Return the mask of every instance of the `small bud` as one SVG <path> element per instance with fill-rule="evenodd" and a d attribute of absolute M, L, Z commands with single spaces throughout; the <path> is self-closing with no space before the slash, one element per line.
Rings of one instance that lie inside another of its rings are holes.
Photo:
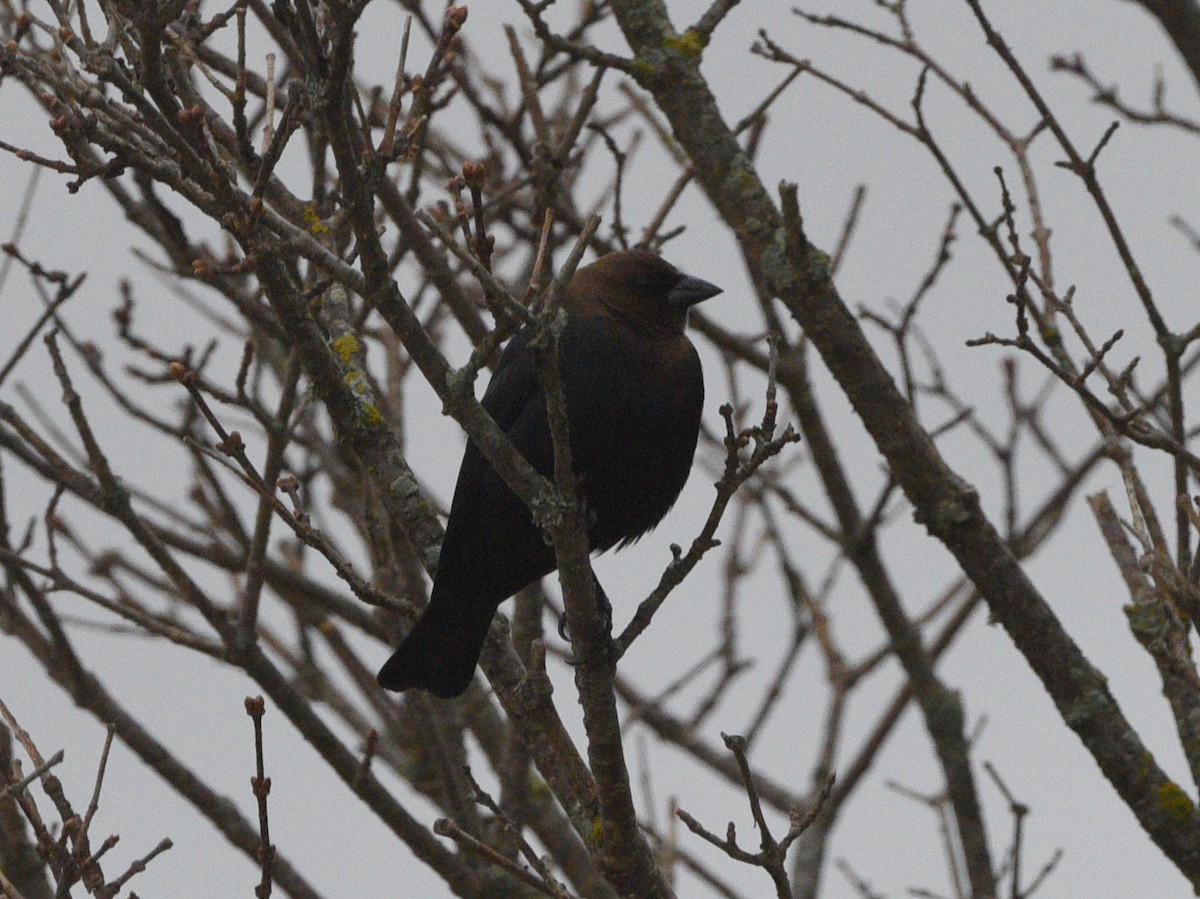
<path fill-rule="evenodd" d="M 227 455 L 234 456 L 244 451 L 245 445 L 238 430 L 234 430 L 229 433 L 228 438 L 217 445 L 218 449 Z"/>
<path fill-rule="evenodd" d="M 486 168 L 482 163 L 471 161 L 466 161 L 462 167 L 462 177 L 473 190 L 478 190 L 483 188 L 486 173 Z"/>
<path fill-rule="evenodd" d="M 92 341 L 82 341 L 79 346 L 80 353 L 91 366 L 98 367 L 102 360 L 102 353 L 98 345 Z"/>

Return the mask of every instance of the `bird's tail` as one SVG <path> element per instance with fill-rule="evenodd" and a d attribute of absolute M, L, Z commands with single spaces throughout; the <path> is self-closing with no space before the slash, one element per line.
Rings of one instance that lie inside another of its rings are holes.
<path fill-rule="evenodd" d="M 376 678 L 380 686 L 396 692 L 419 687 L 441 698 L 453 698 L 463 693 L 471 681 L 495 608 L 492 604 L 479 601 L 479 597 L 440 592 L 435 589 L 430 603 L 405 640 L 386 662 Z"/>

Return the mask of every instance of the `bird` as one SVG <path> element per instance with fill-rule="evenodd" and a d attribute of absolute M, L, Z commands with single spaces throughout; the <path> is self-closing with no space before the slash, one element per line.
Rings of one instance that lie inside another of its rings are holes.
<path fill-rule="evenodd" d="M 723 291 L 711 283 L 685 274 L 649 250 L 614 251 L 575 271 L 561 306 L 567 317 L 560 338 L 558 362 L 566 409 L 572 463 L 593 554 L 627 546 L 654 528 L 673 506 L 689 475 L 698 438 L 704 396 L 703 375 L 698 354 L 685 332 L 690 308 Z M 554 550 L 527 507 L 503 481 L 474 444 L 468 440 L 458 475 L 429 602 L 410 632 L 379 671 L 378 685 L 391 691 L 419 688 L 443 699 L 458 696 L 468 688 L 493 616 L 502 601 L 557 569 Z M 537 472 L 553 479 L 553 445 L 530 325 L 516 333 L 502 352 L 481 404 Z"/>

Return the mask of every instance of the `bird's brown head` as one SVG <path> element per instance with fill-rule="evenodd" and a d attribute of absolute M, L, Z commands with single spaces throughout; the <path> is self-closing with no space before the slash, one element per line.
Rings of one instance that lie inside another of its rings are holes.
<path fill-rule="evenodd" d="M 633 327 L 654 335 L 671 337 L 681 335 L 686 325 L 688 311 L 692 306 L 721 292 L 721 288 L 700 279 L 686 275 L 655 254 L 641 249 L 611 253 L 577 271 L 570 284 L 571 308 L 586 314 L 604 314 L 616 317 Z"/>

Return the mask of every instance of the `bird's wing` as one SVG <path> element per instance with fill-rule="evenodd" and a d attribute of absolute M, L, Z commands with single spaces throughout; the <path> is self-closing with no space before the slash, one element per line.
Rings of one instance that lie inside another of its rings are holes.
<path fill-rule="evenodd" d="M 481 403 L 522 454 L 540 473 L 548 475 L 551 470 L 552 446 L 546 415 L 544 395 L 537 374 L 535 353 L 528 347 L 534 333 L 528 327 L 520 329 L 504 349 Z M 500 490 L 501 480 L 484 460 L 476 447 L 470 441 L 463 463 L 463 470 L 471 472 L 465 476 L 473 483 L 480 483 L 485 468 Z"/>
<path fill-rule="evenodd" d="M 526 327 L 519 330 L 506 346 L 502 354 L 483 397 L 482 404 L 503 431 L 508 432 L 520 416 L 540 399 L 541 392 L 537 377 L 534 355 L 528 346 L 532 336 L 532 330 Z"/>
<path fill-rule="evenodd" d="M 554 556 L 521 500 L 511 491 L 472 441 L 467 441 L 446 529 L 434 592 L 436 596 L 457 597 L 456 601 L 481 603 L 492 608 L 524 586 L 553 570 Z M 538 383 L 533 354 L 527 347 L 531 334 L 523 330 L 515 336 L 503 353 L 482 402 L 522 455 L 543 475 L 552 468 L 552 447 L 542 391 Z"/>

